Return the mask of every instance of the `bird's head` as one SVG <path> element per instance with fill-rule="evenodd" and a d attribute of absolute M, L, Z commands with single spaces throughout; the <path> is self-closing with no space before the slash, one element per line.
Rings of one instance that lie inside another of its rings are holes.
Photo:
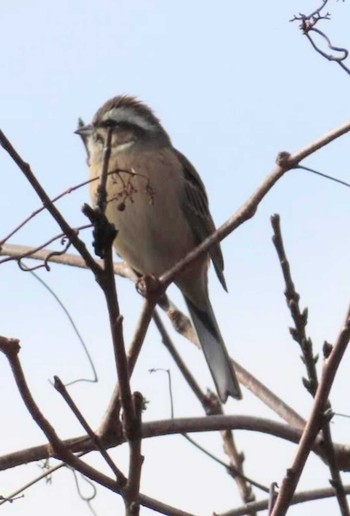
<path fill-rule="evenodd" d="M 109 130 L 111 134 L 111 153 L 128 152 L 132 150 L 144 148 L 156 148 L 171 145 L 169 137 L 157 118 L 149 107 L 135 98 L 130 96 L 116 96 L 109 100 L 99 108 L 95 115 L 91 124 L 82 126 L 76 131 L 82 138 L 87 147 L 89 156 L 93 158 L 102 155 L 108 132 Z"/>

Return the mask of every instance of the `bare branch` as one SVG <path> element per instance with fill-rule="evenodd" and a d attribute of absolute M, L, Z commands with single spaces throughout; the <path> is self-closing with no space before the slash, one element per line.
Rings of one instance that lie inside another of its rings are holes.
<path fill-rule="evenodd" d="M 168 271 L 166 271 L 159 279 L 166 288 L 182 270 L 197 259 L 211 248 L 215 244 L 223 239 L 246 221 L 253 217 L 261 201 L 281 177 L 288 171 L 296 167 L 304 159 L 336 139 L 350 131 L 350 122 L 347 122 L 311 143 L 300 150 L 292 154 L 285 152 L 281 152 L 277 158 L 277 165 L 253 194 L 226 222 L 206 239 L 197 247 Z"/>
<path fill-rule="evenodd" d="M 141 429 L 141 419 L 144 401 L 142 395 L 137 392 L 134 395 L 135 418 L 133 432 L 133 438 L 129 443 L 129 470 L 128 481 L 125 490 L 125 498 L 126 512 L 127 516 L 139 516 L 139 505 L 138 501 L 139 495 L 141 476 L 141 472 L 144 458 L 141 453 L 142 434 Z"/>
<path fill-rule="evenodd" d="M 5 243 L 21 229 L 31 220 L 47 208 L 44 205 L 34 211 L 28 216 L 15 228 L 5 237 L 0 241 L 0 250 L 4 245 Z M 53 204 L 65 196 L 86 185 L 98 179 L 99 178 L 94 178 L 83 182 L 75 186 L 69 188 L 60 194 L 50 200 Z"/>
<path fill-rule="evenodd" d="M 50 445 L 45 447 L 47 456 L 55 456 L 85 476 L 112 491 L 121 494 L 121 489 L 116 481 L 105 475 L 81 460 L 76 456 L 72 452 L 58 436 L 53 427 L 43 415 L 34 400 L 28 387 L 18 356 L 20 348 L 18 339 L 11 339 L 0 336 L 0 349 L 5 355 L 9 362 L 20 394 L 30 414 L 49 440 Z M 175 508 L 140 493 L 137 501 L 144 506 L 166 515 L 177 516 L 193 516 L 193 515 Z M 93 446 L 95 449 L 95 442 Z"/>
<path fill-rule="evenodd" d="M 189 369 L 184 362 L 173 343 L 157 311 L 154 309 L 153 319 L 161 336 L 162 341 L 165 346 L 169 352 L 188 384 L 199 401 L 204 407 L 210 411 L 210 407 L 208 405 L 208 400 L 206 395 L 201 389 L 196 380 Z"/>
<path fill-rule="evenodd" d="M 59 211 L 54 205 L 45 191 L 33 173 L 28 163 L 24 161 L 14 148 L 3 132 L 0 129 L 0 144 L 8 153 L 23 173 L 43 203 L 44 205 L 61 228 L 63 232 L 82 256 L 89 267 L 95 274 L 99 272 L 100 268 L 88 251 L 85 245 L 78 237 L 76 233 L 66 221 Z"/>
<path fill-rule="evenodd" d="M 274 231 L 273 242 L 278 255 L 285 283 L 285 290 L 284 294 L 286 299 L 287 305 L 290 311 L 295 327 L 290 329 L 290 333 L 292 337 L 299 345 L 303 354 L 302 359 L 306 367 L 308 376 L 307 380 L 303 378 L 303 383 L 310 394 L 314 397 L 318 386 L 318 381 L 316 367 L 318 356 L 314 356 L 313 351 L 313 347 L 311 338 L 307 337 L 306 330 L 308 319 L 308 309 L 301 310 L 299 304 L 300 296 L 297 292 L 291 275 L 289 263 L 285 252 L 280 225 L 280 218 L 278 214 L 271 216 L 271 223 Z"/>
<path fill-rule="evenodd" d="M 60 380 L 58 376 L 54 376 L 54 387 L 62 396 L 84 429 L 91 440 L 95 445 L 96 448 L 100 453 L 114 474 L 121 488 L 125 486 L 126 482 L 126 478 L 123 474 L 115 464 L 107 452 L 100 438 L 95 434 L 68 392 L 62 381 Z"/>
<path fill-rule="evenodd" d="M 254 431 L 287 440 L 296 444 L 300 441 L 302 431 L 285 424 L 253 416 L 244 416 L 238 415 L 232 416 L 226 415 L 208 417 L 188 418 L 180 418 L 148 422 L 142 424 L 142 439 L 176 434 L 217 431 L 228 429 Z M 14 452 L 0 457 L 0 472 L 23 464 L 48 458 L 50 454 L 46 444 Z M 65 446 L 75 453 L 95 451 L 95 445 L 86 435 L 72 439 L 63 440 Z M 126 442 L 126 437 L 122 434 L 104 436 L 103 443 L 106 448 L 114 447 Z M 350 451 L 348 447 L 339 445 L 339 452 L 344 456 L 344 467 L 350 471 Z M 320 440 L 317 440 L 313 448 L 316 453 L 320 453 Z M 345 462 L 347 456 L 347 464 Z"/>
<path fill-rule="evenodd" d="M 12 255 L 7 253 L 0 253 L 3 254 L 7 254 L 8 257 L 0 260 L 0 265 L 13 260 L 16 259 L 21 270 L 33 270 L 44 266 L 47 271 L 51 270 L 48 263 L 51 259 L 56 256 L 60 256 L 64 255 L 72 243 L 66 236 L 64 233 L 60 233 L 39 246 L 33 248 L 26 246 L 25 249 L 23 245 L 23 254 L 19 256 Z M 25 258 L 31 258 L 31 254 L 36 254 L 56 240 L 60 240 L 61 245 L 65 245 L 64 246 L 63 250 L 59 251 L 52 250 L 50 254 L 47 255 L 44 260 L 44 264 L 37 267 L 30 268 L 24 269 L 21 264 L 21 260 Z M 92 227 L 90 224 L 76 228 L 72 228 L 77 237 L 80 230 Z"/>
<path fill-rule="evenodd" d="M 299 27 L 303 34 L 305 35 L 315 51 L 329 61 L 335 62 L 341 66 L 346 73 L 350 74 L 350 69 L 345 65 L 344 61 L 348 58 L 349 52 L 347 49 L 333 45 L 329 37 L 325 34 L 326 33 L 315 26 L 318 25 L 323 21 L 329 21 L 331 18 L 329 11 L 322 15 L 322 12 L 325 8 L 329 0 L 322 0 L 321 6 L 308 15 L 300 13 L 298 15 L 294 15 L 290 22 L 300 21 Z M 328 53 L 322 50 L 319 45 L 315 42 L 314 35 L 316 33 L 327 46 L 331 53 Z"/>
<path fill-rule="evenodd" d="M 162 338 L 162 340 L 193 392 L 201 403 L 204 410 L 209 416 L 223 414 L 223 408 L 216 395 L 209 393 L 205 395 L 200 388 L 197 382 L 177 351 L 156 310 L 153 315 L 154 320 Z M 246 502 L 251 501 L 255 499 L 249 481 L 244 473 L 243 467 L 244 455 L 238 452 L 234 440 L 231 430 L 227 430 L 221 432 L 224 445 L 224 450 L 230 461 L 230 466 L 227 468 L 231 473 L 237 484 L 242 500 Z M 188 439 L 190 437 L 183 435 Z"/>
<path fill-rule="evenodd" d="M 40 251 L 36 251 L 33 247 L 29 246 L 6 244 L 0 250 L 0 255 L 11 256 L 17 258 L 23 258 L 24 256 L 34 260 L 57 263 L 58 264 L 87 269 L 88 268 L 83 258 L 77 255 L 66 253 L 63 255 L 57 255 L 54 250 L 46 249 L 41 249 Z M 135 281 L 137 277 L 125 262 L 114 263 L 114 272 L 120 276 Z M 98 266 L 103 267 L 103 260 L 97 260 Z"/>
<path fill-rule="evenodd" d="M 151 438 L 179 433 L 205 432 L 229 429 L 252 431 L 269 435 L 290 441 L 297 444 L 302 434 L 302 430 L 270 420 L 251 416 L 234 416 L 223 415 L 197 418 L 180 418 L 142 423 L 142 438 Z M 46 445 L 41 445 L 11 453 L 0 457 L 0 472 L 23 464 L 48 458 L 50 454 Z M 95 451 L 95 445 L 85 436 L 75 438 L 62 441 L 73 453 Z M 336 444 L 336 451 L 341 470 L 350 471 L 350 449 L 348 445 Z M 118 433 L 105 435 L 103 442 L 106 448 L 114 447 L 126 442 L 125 435 Z M 318 436 L 313 446 L 312 450 L 324 460 L 324 451 L 322 447 L 323 440 Z"/>
<path fill-rule="evenodd" d="M 299 305 L 300 296 L 296 291 L 291 275 L 289 263 L 285 252 L 280 225 L 280 219 L 278 215 L 271 216 L 271 221 L 274 232 L 273 240 L 280 262 L 286 286 L 285 296 L 296 328 L 290 328 L 290 332 L 293 338 L 299 345 L 303 353 L 302 358 L 307 370 L 308 379 L 303 378 L 303 383 L 310 394 L 314 397 L 318 386 L 318 381 L 316 367 L 317 358 L 313 354 L 311 338 L 307 337 L 306 330 L 308 312 L 307 308 L 301 311 Z M 349 516 L 349 509 L 343 485 L 331 436 L 330 422 L 326 418 L 322 425 L 322 432 L 324 440 L 324 447 L 332 479 L 331 481 L 337 495 L 337 499 L 343 516 Z M 326 408 L 327 412 L 331 412 L 331 404 L 327 399 Z"/>
<path fill-rule="evenodd" d="M 0 337 L 0 349 L 5 355 L 9 362 L 20 394 L 30 414 L 49 440 L 52 450 L 47 449 L 49 456 L 53 454 L 70 466 L 76 469 L 93 480 L 116 492 L 120 492 L 119 487 L 115 481 L 102 474 L 76 457 L 65 445 L 63 441 L 59 438 L 56 432 L 50 423 L 46 420 L 33 398 L 27 384 L 18 356 L 20 348 L 18 340 L 14 339 L 8 339 L 4 337 Z"/>
<path fill-rule="evenodd" d="M 338 368 L 341 360 L 346 350 L 350 337 L 350 310 L 349 310 L 343 327 L 339 335 L 337 342 L 329 356 L 326 360 L 324 366 L 321 381 L 317 390 L 314 404 L 311 415 L 304 430 L 297 453 L 292 466 L 287 472 L 287 476 L 285 477 L 273 511 L 271 516 L 281 516 L 285 514 L 289 506 L 300 477 L 311 449 L 324 420 L 324 413 L 327 403 L 329 394 Z"/>
<path fill-rule="evenodd" d="M 303 429 L 306 423 L 306 421 L 293 409 L 255 377 L 241 365 L 236 361 L 231 359 L 240 382 L 248 389 L 259 399 L 278 415 L 280 417 L 292 426 L 298 429 Z"/>
<path fill-rule="evenodd" d="M 314 490 L 299 492 L 294 495 L 291 501 L 291 505 L 294 505 L 302 503 L 324 499 L 334 497 L 335 493 L 333 488 L 323 488 Z M 228 511 L 224 513 L 217 514 L 216 516 L 243 516 L 247 515 L 252 511 L 262 511 L 268 509 L 269 499 L 259 501 L 246 504 L 244 506 Z M 346 494 L 350 494 L 350 484 L 344 487 Z"/>
<path fill-rule="evenodd" d="M 154 308 L 154 302 L 150 300 L 146 300 L 139 322 L 136 328 L 135 334 L 129 350 L 126 372 L 131 376 L 141 349 L 149 324 L 151 320 Z M 103 420 L 100 426 L 99 433 L 104 438 L 111 433 L 113 435 L 119 431 L 117 424 L 119 411 L 120 411 L 120 387 L 117 385 L 112 395 L 110 403 Z"/>

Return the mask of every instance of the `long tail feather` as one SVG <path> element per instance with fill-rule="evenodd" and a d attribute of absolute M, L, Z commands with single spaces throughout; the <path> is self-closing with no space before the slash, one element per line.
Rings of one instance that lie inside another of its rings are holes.
<path fill-rule="evenodd" d="M 195 328 L 200 342 L 220 399 L 224 403 L 229 395 L 237 399 L 242 399 L 240 387 L 229 356 L 221 334 L 212 308 L 209 299 L 204 311 L 195 306 L 186 296 L 185 298 L 186 302 Z"/>

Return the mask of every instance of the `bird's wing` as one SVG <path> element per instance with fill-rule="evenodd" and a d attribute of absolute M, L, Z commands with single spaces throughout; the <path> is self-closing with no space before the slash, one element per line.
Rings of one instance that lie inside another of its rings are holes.
<path fill-rule="evenodd" d="M 204 185 L 198 173 L 188 159 L 181 153 L 175 149 L 175 152 L 182 166 L 185 182 L 185 195 L 182 204 L 182 208 L 188 220 L 194 235 L 196 243 L 199 244 L 215 231 L 215 226 L 209 210 L 208 199 Z M 209 254 L 220 282 L 227 292 L 227 288 L 223 272 L 224 266 L 223 257 L 219 242 L 209 249 Z"/>

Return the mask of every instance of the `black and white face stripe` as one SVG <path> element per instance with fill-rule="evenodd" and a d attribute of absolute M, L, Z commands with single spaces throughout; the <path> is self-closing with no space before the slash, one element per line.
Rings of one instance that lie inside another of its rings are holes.
<path fill-rule="evenodd" d="M 94 130 L 105 129 L 109 127 L 113 128 L 113 133 L 122 135 L 123 131 L 125 137 L 127 133 L 131 136 L 134 136 L 135 143 L 148 146 L 152 145 L 156 147 L 165 146 L 171 146 L 171 140 L 159 121 L 150 108 L 132 96 L 121 95 L 108 100 L 96 113 L 93 119 L 92 126 Z M 124 143 L 126 138 L 121 137 Z"/>
<path fill-rule="evenodd" d="M 152 120 L 147 117 L 143 116 L 135 109 L 129 106 L 121 106 L 119 107 L 110 109 L 104 113 L 101 119 L 101 124 L 111 122 L 115 122 L 115 124 L 124 124 L 127 126 L 138 128 L 142 130 L 147 133 L 150 132 L 159 132 L 160 124 Z"/>

